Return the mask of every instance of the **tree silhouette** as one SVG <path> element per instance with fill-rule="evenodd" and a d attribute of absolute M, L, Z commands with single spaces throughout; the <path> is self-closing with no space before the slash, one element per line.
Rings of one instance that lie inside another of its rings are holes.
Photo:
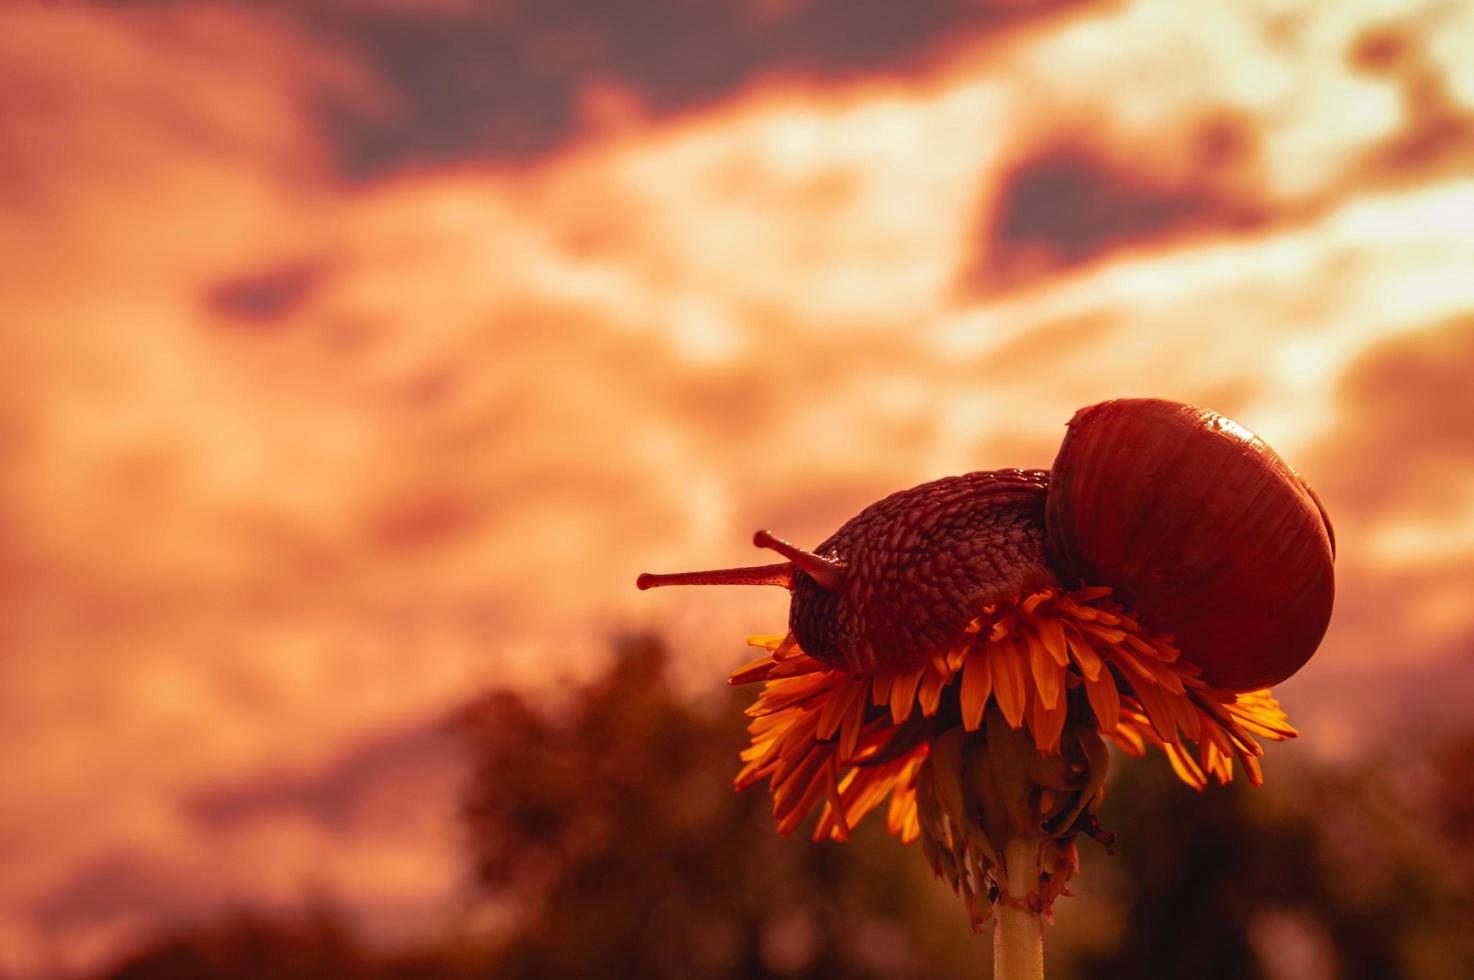
<path fill-rule="evenodd" d="M 951 894 L 932 878 L 916 848 L 901 846 L 872 818 L 845 845 L 777 836 L 766 793 L 733 791 L 750 691 L 693 699 L 671 689 L 664 647 L 651 636 L 617 640 L 608 669 L 549 704 L 512 690 L 492 691 L 457 713 L 451 723 L 466 747 L 469 773 L 463 809 L 467 862 L 478 900 L 503 911 L 504 928 L 490 938 L 453 930 L 419 948 L 385 950 L 361 937 L 320 901 L 296 916 L 230 915 L 211 925 L 166 933 L 100 975 L 116 980 L 298 980 L 521 980 L 525 978 L 961 978 L 986 972 L 987 938 L 972 936 Z M 1077 898 L 1062 903 L 1050 937 L 1052 977 L 1082 980 L 1251 980 L 1314 976 L 1443 980 L 1474 972 L 1474 732 L 1450 738 L 1406 738 L 1385 756 L 1336 767 L 1281 752 L 1263 789 L 1237 783 L 1195 794 L 1181 786 L 1160 759 L 1117 760 L 1101 819 L 1121 833 L 1116 858 L 1088 852 Z"/>
<path fill-rule="evenodd" d="M 939 975 L 924 955 L 931 936 L 916 919 L 942 912 L 964 945 L 970 937 L 944 890 L 929 881 L 919 857 L 871 826 L 853 846 L 778 838 L 765 793 L 735 793 L 731 784 L 745 740 L 739 693 L 699 707 L 678 699 L 668 687 L 664 647 L 649 637 L 619 641 L 610 673 L 577 694 L 566 715 L 555 721 L 530 711 L 520 697 L 492 693 L 461 716 L 474 761 L 466 814 L 476 878 L 490 896 L 520 896 L 525 913 L 520 930 L 499 953 L 497 975 L 510 978 L 560 976 L 713 977 Z M 982 959 L 982 946 L 967 959 Z"/>

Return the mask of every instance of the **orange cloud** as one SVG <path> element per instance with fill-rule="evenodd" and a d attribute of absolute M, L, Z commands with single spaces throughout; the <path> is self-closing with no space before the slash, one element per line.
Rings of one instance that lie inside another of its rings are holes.
<path fill-rule="evenodd" d="M 814 542 L 883 492 L 965 469 L 1048 464 L 1071 411 L 1101 397 L 1154 393 L 1234 413 L 1305 470 L 1339 523 L 1343 601 L 1323 654 L 1286 689 L 1315 749 L 1377 700 L 1395 669 L 1407 696 L 1430 701 L 1474 624 L 1464 607 L 1470 563 L 1465 343 L 1474 290 L 1466 271 L 1474 187 L 1454 165 L 1462 148 L 1394 153 L 1416 121 L 1396 80 L 1349 56 L 1376 17 L 1309 6 L 1291 19 L 1146 1 L 1034 18 L 935 50 L 924 72 L 847 71 L 698 91 L 679 114 L 648 113 L 638 86 L 632 113 L 515 166 L 474 157 L 346 181 L 340 135 L 313 105 L 324 90 L 355 110 L 390 120 L 406 103 L 348 35 L 313 37 L 298 19 L 242 7 L 14 10 L 4 14 L 0 250 L 8 312 L 1 328 L 0 634 L 7 650 L 0 694 L 0 832 L 13 855 L 0 891 L 0 968 L 95 960 L 152 923 L 216 901 L 293 902 L 307 880 L 411 923 L 454 900 L 453 766 L 435 752 L 394 754 L 487 683 L 549 687 L 590 664 L 612 626 L 657 624 L 683 649 L 693 684 L 736 660 L 741 636 L 782 622 L 782 594 L 637 595 L 638 570 L 744 563 L 755 526 Z M 1469 19 L 1431 14 L 1408 21 L 1418 75 L 1442 78 L 1443 118 L 1465 114 L 1474 96 L 1447 36 L 1474 39 Z"/>

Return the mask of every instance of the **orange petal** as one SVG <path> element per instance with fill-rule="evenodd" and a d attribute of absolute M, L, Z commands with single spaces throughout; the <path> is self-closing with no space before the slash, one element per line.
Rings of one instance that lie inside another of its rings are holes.
<path fill-rule="evenodd" d="M 1051 754 L 1058 750 L 1060 738 L 1068 712 L 1068 701 L 1060 697 L 1054 706 L 1045 705 L 1041 697 L 1036 696 L 1031 702 L 1030 711 L 1030 724 L 1034 737 L 1035 744 L 1040 752 Z"/>
<path fill-rule="evenodd" d="M 777 660 L 768 676 L 772 679 L 827 672 L 828 668 L 804 654 L 786 659 Z"/>
<path fill-rule="evenodd" d="M 985 649 L 974 651 L 964 664 L 960 695 L 960 703 L 964 727 L 969 731 L 976 730 L 979 726 L 992 690 L 992 674 L 990 666 L 990 653 Z"/>
<path fill-rule="evenodd" d="M 1005 640 L 992 646 L 994 695 L 1003 714 L 1009 725 L 1016 729 L 1021 727 L 1027 703 L 1027 685 L 1026 674 L 1027 668 L 1022 652 L 1018 650 L 1012 640 Z"/>
<path fill-rule="evenodd" d="M 1080 667 L 1082 674 L 1087 681 L 1093 681 L 1099 678 L 1103 669 L 1103 664 L 1097 651 L 1091 644 L 1089 638 L 1072 629 L 1066 636 L 1070 652 Z"/>
<path fill-rule="evenodd" d="M 1169 761 L 1177 775 L 1183 782 L 1196 789 L 1201 790 L 1206 787 L 1207 781 L 1202 771 L 1197 764 L 1179 745 L 1167 744 L 1164 749 Z"/>
<path fill-rule="evenodd" d="M 1069 663 L 1069 655 L 1062 625 L 1057 619 L 1045 617 L 1035 621 L 1035 625 L 1038 636 L 1051 656 L 1060 667 L 1067 667 Z"/>
<path fill-rule="evenodd" d="M 1064 670 L 1056 664 L 1045 647 L 1035 637 L 1021 642 L 1026 645 L 1037 696 L 1043 703 L 1044 707 L 1052 709 L 1059 704 L 1064 682 Z"/>
<path fill-rule="evenodd" d="M 758 700 L 745 711 L 749 717 L 757 717 L 773 713 L 811 698 L 825 689 L 829 684 L 824 675 L 810 675 L 799 678 L 786 678 L 771 682 L 765 688 Z"/>
<path fill-rule="evenodd" d="M 1248 755 L 1240 756 L 1240 761 L 1244 768 L 1249 778 L 1252 785 L 1260 787 L 1263 783 L 1263 778 L 1261 766 L 1258 759 Z"/>
<path fill-rule="evenodd" d="M 872 703 L 878 707 L 887 704 L 890 699 L 892 686 L 895 680 L 895 674 L 885 673 L 875 675 L 872 679 Z"/>
<path fill-rule="evenodd" d="M 1268 689 L 1238 695 L 1234 701 L 1226 707 L 1226 712 L 1230 714 L 1247 730 L 1276 741 L 1298 736 L 1298 732 L 1288 721 L 1287 716 Z"/>
<path fill-rule="evenodd" d="M 1174 710 L 1170 700 L 1172 696 L 1165 693 L 1155 685 L 1147 684 L 1137 684 L 1133 689 L 1156 733 L 1165 742 L 1176 742 L 1178 737 Z"/>
<path fill-rule="evenodd" d="M 827 740 L 833 738 L 850 706 L 850 701 L 861 694 L 863 688 L 858 684 L 851 682 L 838 684 L 824 701 L 822 706 L 816 732 L 818 738 Z"/>
<path fill-rule="evenodd" d="M 1140 758 L 1145 755 L 1146 748 L 1145 741 L 1140 731 L 1131 725 L 1121 725 L 1116 729 L 1108 734 L 1122 749 L 1132 756 Z"/>
<path fill-rule="evenodd" d="M 915 701 L 916 691 L 925 667 L 924 665 L 896 677 L 892 685 L 889 702 L 892 718 L 895 724 L 899 725 L 910 717 Z"/>
<path fill-rule="evenodd" d="M 846 841 L 850 838 L 851 828 L 847 821 L 842 799 L 838 786 L 837 763 L 831 756 L 831 764 L 827 767 L 826 780 L 826 791 L 828 798 L 826 813 L 832 814 L 833 831 L 837 840 Z M 821 834 L 815 839 L 821 839 L 826 835 Z M 820 828 L 824 828 L 824 821 L 821 820 Z"/>
<path fill-rule="evenodd" d="M 770 653 L 744 665 L 729 675 L 728 684 L 737 686 L 767 679 L 769 674 L 776 665 Z"/>
<path fill-rule="evenodd" d="M 854 758 L 860 736 L 862 732 L 867 708 L 866 699 L 863 694 L 854 698 L 847 713 L 842 720 L 840 729 L 839 748 L 840 757 L 846 761 Z"/>
<path fill-rule="evenodd" d="M 1120 720 L 1120 704 L 1119 693 L 1113 676 L 1109 670 L 1103 671 L 1098 681 L 1085 683 L 1087 697 L 1097 720 L 1100 731 L 1107 734 L 1117 732 Z"/>
<path fill-rule="evenodd" d="M 939 666 L 934 660 L 924 672 L 918 692 L 918 699 L 925 717 L 935 716 L 940 704 L 941 693 L 951 679 L 951 672 L 945 667 L 945 661 Z"/>
<path fill-rule="evenodd" d="M 1056 589 L 1051 588 L 1032 593 L 1023 599 L 1019 605 L 1023 612 L 1030 616 L 1034 614 L 1039 605 L 1058 594 Z"/>
<path fill-rule="evenodd" d="M 807 816 L 827 790 L 827 781 L 821 772 L 830 755 L 818 746 L 813 746 L 801 765 L 774 792 L 774 815 L 780 822 L 779 831 L 786 836 Z"/>
<path fill-rule="evenodd" d="M 1202 722 L 1202 714 L 1187 696 L 1178 696 L 1171 699 L 1177 725 L 1187 740 L 1197 742 L 1201 738 Z"/>

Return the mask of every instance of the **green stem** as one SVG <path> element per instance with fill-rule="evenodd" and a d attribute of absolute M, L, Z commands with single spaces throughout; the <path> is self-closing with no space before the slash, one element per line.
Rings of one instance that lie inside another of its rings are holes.
<path fill-rule="evenodd" d="M 994 980 L 1044 980 L 1043 957 L 1043 930 L 1040 915 L 1035 910 L 1039 888 L 1038 853 L 1039 841 L 1015 837 L 1005 847 L 1006 876 L 1001 883 L 1002 892 L 995 904 L 994 957 Z"/>

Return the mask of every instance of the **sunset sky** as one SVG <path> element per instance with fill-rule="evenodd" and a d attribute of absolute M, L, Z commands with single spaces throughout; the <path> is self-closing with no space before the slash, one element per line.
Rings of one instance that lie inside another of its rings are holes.
<path fill-rule="evenodd" d="M 439 728 L 448 711 L 491 686 L 513 683 L 548 696 L 598 663 L 615 632 L 651 628 L 670 637 L 691 690 L 713 685 L 746 657 L 742 635 L 782 629 L 787 599 L 778 589 L 636 593 L 637 572 L 754 563 L 757 526 L 812 546 L 877 496 L 946 474 L 1049 463 L 1074 409 L 1116 395 L 1176 398 L 1227 413 L 1263 436 L 1316 486 L 1337 526 L 1338 607 L 1322 652 L 1279 693 L 1305 737 L 1269 754 L 1268 769 L 1297 752 L 1329 757 L 1468 713 L 1474 676 L 1474 65 L 1474 6 L 1449 2 L 935 2 L 593 0 L 21 3 L 0 12 L 0 612 L 0 974 L 91 966 L 148 929 L 238 903 L 286 906 L 330 894 L 382 935 L 411 935 L 463 907 L 454 810 L 460 763 Z"/>

